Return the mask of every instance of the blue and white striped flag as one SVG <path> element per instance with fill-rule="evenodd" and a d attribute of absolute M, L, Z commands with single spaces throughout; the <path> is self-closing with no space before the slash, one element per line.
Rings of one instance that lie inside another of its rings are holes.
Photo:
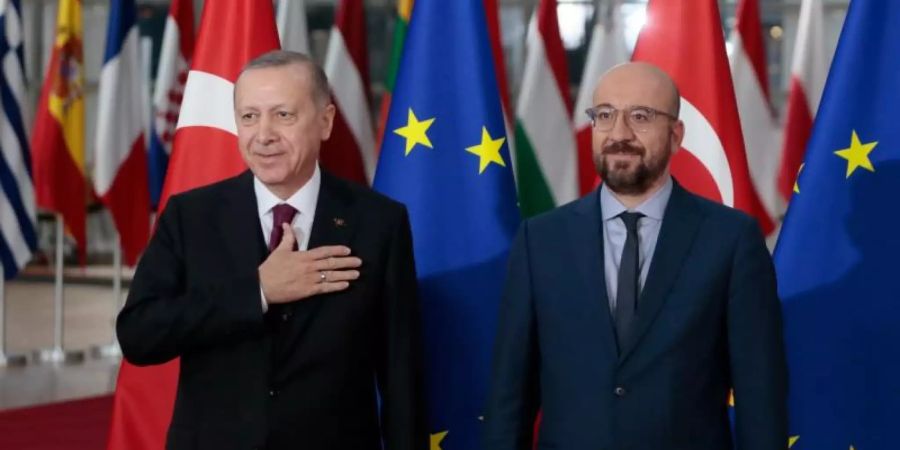
<path fill-rule="evenodd" d="M 35 197 L 32 179 L 28 134 L 25 127 L 26 87 L 23 48 L 23 33 L 21 15 L 21 5 L 19 0 L 0 0 L 0 101 L 2 105 L 0 112 L 0 258 L 5 279 L 11 279 L 29 261 L 36 246 L 36 214 Z"/>

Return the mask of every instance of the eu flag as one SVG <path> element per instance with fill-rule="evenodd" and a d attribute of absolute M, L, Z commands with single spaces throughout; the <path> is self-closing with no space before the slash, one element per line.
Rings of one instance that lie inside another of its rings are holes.
<path fill-rule="evenodd" d="M 480 423 L 489 375 L 490 357 L 509 246 L 519 221 L 510 157 L 482 0 L 416 0 L 413 9 L 373 187 L 408 206 L 411 221 L 424 324 L 427 396 L 432 447 L 446 450 L 478 448 Z"/>
<path fill-rule="evenodd" d="M 900 448 L 900 304 L 900 201 L 900 56 L 900 2 L 879 0 L 853 0 L 850 5 L 798 181 L 775 254 L 780 296 L 783 301 L 785 333 L 790 375 L 790 428 L 795 450 L 849 450 L 883 450 Z"/>

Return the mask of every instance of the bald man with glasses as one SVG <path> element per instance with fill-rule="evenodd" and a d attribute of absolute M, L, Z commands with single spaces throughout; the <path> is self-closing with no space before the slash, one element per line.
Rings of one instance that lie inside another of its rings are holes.
<path fill-rule="evenodd" d="M 787 448 L 786 394 L 787 382 L 780 309 L 773 266 L 758 224 L 750 216 L 686 192 L 670 174 L 670 160 L 684 139 L 685 125 L 678 119 L 680 96 L 674 82 L 660 69 L 645 63 L 630 63 L 614 67 L 601 78 L 594 92 L 594 106 L 586 111 L 593 123 L 593 159 L 603 185 L 586 197 L 524 222 L 513 245 L 495 347 L 492 378 L 485 418 L 485 450 L 522 450 L 532 448 L 535 416 L 542 411 L 537 448 L 564 450 L 774 450 Z M 735 396 L 735 433 L 729 427 L 728 400 L 732 388 Z"/>

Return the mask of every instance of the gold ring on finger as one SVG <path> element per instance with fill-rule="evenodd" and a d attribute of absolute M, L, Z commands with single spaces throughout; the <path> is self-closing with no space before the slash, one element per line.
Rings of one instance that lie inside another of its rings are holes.
<path fill-rule="evenodd" d="M 320 271 L 319 273 L 320 275 L 319 282 L 322 283 L 326 282 L 327 281 L 326 272 L 324 271 Z"/>

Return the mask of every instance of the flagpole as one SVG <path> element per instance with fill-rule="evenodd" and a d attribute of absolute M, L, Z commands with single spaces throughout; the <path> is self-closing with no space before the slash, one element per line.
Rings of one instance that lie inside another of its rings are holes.
<path fill-rule="evenodd" d="M 120 235 L 116 231 L 114 239 L 113 261 L 112 308 L 112 319 L 113 325 L 112 342 L 104 345 L 95 346 L 92 350 L 92 354 L 96 357 L 117 357 L 121 356 L 121 352 L 119 344 L 116 337 L 115 328 L 115 319 L 121 306 L 122 290 L 122 252 Z"/>
<path fill-rule="evenodd" d="M 64 284 L 63 272 L 64 264 L 63 257 L 64 229 L 63 218 L 61 214 L 56 214 L 55 267 L 54 292 L 54 340 L 52 348 L 39 350 L 35 353 L 35 359 L 41 363 L 74 362 L 83 359 L 84 353 L 75 351 L 67 352 L 63 350 L 64 326 Z"/>
<path fill-rule="evenodd" d="M 25 364 L 27 359 L 24 355 L 8 355 L 6 352 L 7 342 L 5 307 L 5 302 L 6 298 L 5 293 L 5 277 L 0 274 L 0 367 L 13 366 L 20 366 Z"/>
<path fill-rule="evenodd" d="M 606 8 L 603 15 L 604 21 L 604 27 L 608 28 L 612 26 L 614 20 L 618 20 L 618 18 L 614 17 L 615 13 L 618 9 L 619 4 L 621 0 L 608 0 L 606 3 Z"/>

